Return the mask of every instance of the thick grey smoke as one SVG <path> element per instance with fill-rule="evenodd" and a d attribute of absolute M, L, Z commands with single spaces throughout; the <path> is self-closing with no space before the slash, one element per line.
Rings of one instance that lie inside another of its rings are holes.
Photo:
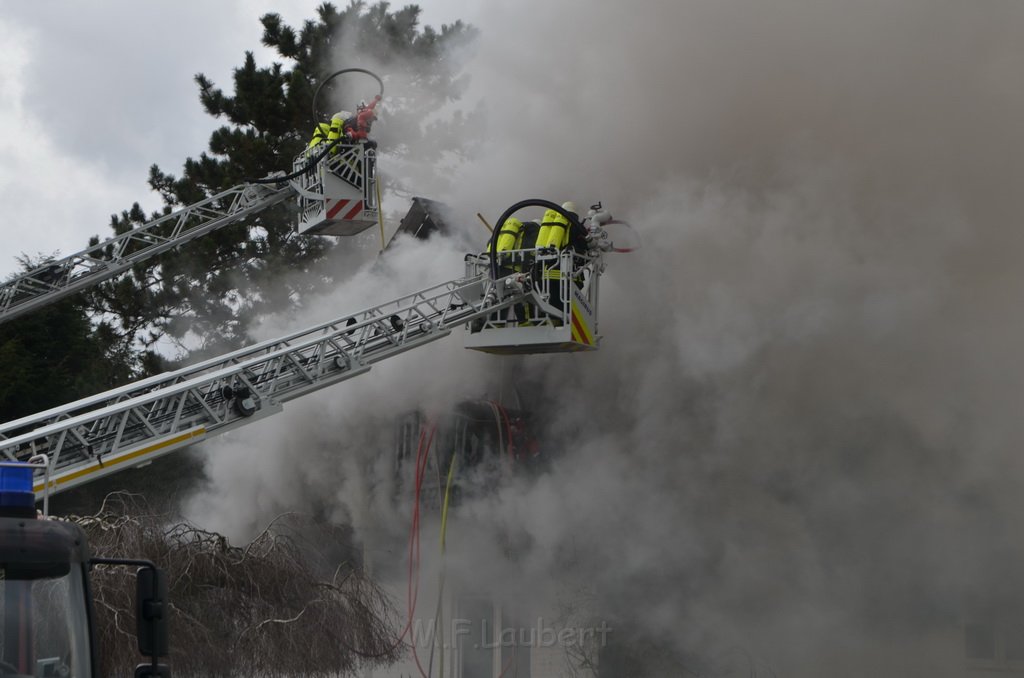
<path fill-rule="evenodd" d="M 455 573 L 503 581 L 518 600 L 551 599 L 567 586 L 586 586 L 601 613 L 624 619 L 710 673 L 734 647 L 777 675 L 963 675 L 965 620 L 1020 617 L 1022 545 L 1013 526 L 1024 510 L 1024 420 L 1017 411 L 1024 375 L 1024 319 L 1019 312 L 1024 204 L 1024 5 L 1015 2 L 673 0 L 620 3 L 527 0 L 483 9 L 469 101 L 482 101 L 488 116 L 482 153 L 457 171 L 447 200 L 465 213 L 496 213 L 523 196 L 604 204 L 637 227 L 645 246 L 610 260 L 601 307 L 602 350 L 592 355 L 531 357 L 521 367 L 544 384 L 532 406 L 559 414 L 548 439 L 564 447 L 547 472 L 464 507 L 464 532 L 451 535 Z M 221 499 L 257 502 L 249 524 L 310 497 L 330 498 L 338 516 L 375 526 L 396 518 L 371 498 L 390 440 L 389 413 L 427 402 L 439 405 L 487 391 L 502 359 L 471 355 L 449 340 L 295 407 L 256 433 L 238 432 L 245 453 L 216 449 L 210 474 Z M 387 279 L 399 293 L 458 271 L 458 255 L 438 243 L 408 253 Z M 486 527 L 527 544 L 514 568 L 503 565 Z M 358 299 L 383 279 L 369 275 L 335 298 Z"/>

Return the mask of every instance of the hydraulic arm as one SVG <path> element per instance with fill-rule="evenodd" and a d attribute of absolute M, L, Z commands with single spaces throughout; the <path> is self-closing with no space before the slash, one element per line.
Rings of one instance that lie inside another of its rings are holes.
<path fill-rule="evenodd" d="M 333 79 L 346 73 L 362 73 L 375 80 L 379 88 L 371 104 L 361 109 L 356 132 L 349 138 L 343 137 L 315 149 L 307 149 L 294 158 L 292 174 L 285 175 L 281 172 L 234 187 L 59 260 L 45 263 L 0 285 L 0 324 L 118 275 L 133 265 L 294 197 L 298 205 L 297 233 L 313 235 L 354 235 L 377 223 L 379 212 L 375 145 L 366 139 L 377 105 L 383 94 L 383 82 L 379 76 L 363 68 L 346 68 L 331 74 L 318 87 L 313 100 L 313 119 L 319 119 L 317 102 L 324 86 Z"/>
<path fill-rule="evenodd" d="M 50 460 L 44 477 L 37 478 L 36 490 L 61 491 L 120 470 L 148 462 L 158 456 L 279 411 L 285 402 L 368 371 L 373 363 L 451 334 L 451 330 L 522 301 L 528 295 L 528 284 L 520 274 L 494 280 L 486 272 L 451 281 L 288 336 L 236 351 L 224 356 L 12 422 L 0 426 L 0 450 L 8 460 L 22 460 L 43 452 Z"/>
<path fill-rule="evenodd" d="M 586 221 L 587 251 L 553 248 L 525 249 L 466 256 L 465 276 L 322 324 L 62 406 L 0 425 L 0 459 L 23 461 L 45 454 L 46 468 L 36 476 L 34 490 L 46 496 L 134 466 L 205 439 L 281 411 L 285 402 L 367 372 L 374 363 L 444 337 L 460 324 L 467 328 L 466 348 L 502 354 L 586 351 L 597 349 L 598 280 L 604 269 L 603 252 L 610 250 L 602 225 L 611 217 L 593 208 Z M 268 190 L 249 204 L 255 210 L 288 196 L 292 188 Z"/>

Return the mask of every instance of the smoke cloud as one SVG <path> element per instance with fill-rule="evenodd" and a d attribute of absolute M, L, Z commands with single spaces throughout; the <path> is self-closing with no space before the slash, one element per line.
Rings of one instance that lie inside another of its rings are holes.
<path fill-rule="evenodd" d="M 545 445 L 558 451 L 542 475 L 511 480 L 490 496 L 465 502 L 450 537 L 452 575 L 522 602 L 549 603 L 571 588 L 586 589 L 598 614 L 621 620 L 676 652 L 694 673 L 788 675 L 964 675 L 964 621 L 1024 619 L 1016 517 L 1024 513 L 1024 422 L 1017 411 L 1024 374 L 1024 317 L 1020 313 L 1024 155 L 1024 5 L 1009 2 L 669 0 L 616 3 L 523 1 L 482 8 L 466 103 L 484 110 L 480 153 L 453 171 L 447 200 L 461 215 L 461 240 L 404 244 L 385 269 L 366 267 L 324 302 L 323 312 L 336 315 L 342 303 L 357 308 L 459 275 L 462 247 L 479 248 L 483 233 L 470 216 L 477 210 L 493 216 L 522 197 L 597 202 L 631 222 L 644 242 L 639 252 L 611 256 L 602 284 L 600 351 L 587 355 L 530 357 L 514 364 L 525 380 L 540 383 L 527 407 L 556 414 Z M 450 339 L 377 366 L 369 375 L 290 406 L 290 411 L 211 447 L 211 491 L 195 500 L 215 526 L 240 537 L 277 512 L 316 500 L 340 520 L 352 520 L 370 543 L 382 532 L 401 533 L 409 512 L 387 502 L 394 413 L 425 406 L 439 412 L 460 398 L 496 393 L 510 359 L 475 355 Z M 514 567 L 503 559 L 497 533 L 523 545 Z M 295 327 L 286 319 L 268 319 L 267 331 Z"/>

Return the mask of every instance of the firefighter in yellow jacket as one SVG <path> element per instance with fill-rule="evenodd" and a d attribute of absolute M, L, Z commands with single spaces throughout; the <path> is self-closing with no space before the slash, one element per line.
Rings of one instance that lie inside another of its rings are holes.
<path fill-rule="evenodd" d="M 574 217 L 573 221 L 559 211 L 552 209 L 546 210 L 542 219 L 540 231 L 537 238 L 536 247 L 562 249 L 571 244 L 575 245 L 581 234 L 576 232 L 579 228 L 579 219 L 575 204 L 570 200 L 561 205 L 563 210 L 569 213 Z"/>
<path fill-rule="evenodd" d="M 342 110 L 333 115 L 329 123 L 320 122 L 316 127 L 308 147 L 311 150 L 323 143 L 331 143 L 345 135 L 345 129 L 348 122 L 352 117 L 352 113 L 348 111 Z M 332 153 L 337 153 L 337 145 L 332 149 Z"/>
<path fill-rule="evenodd" d="M 523 226 L 523 222 L 515 217 L 510 217 L 501 225 L 496 245 L 496 252 L 505 252 L 519 248 L 518 243 L 521 237 L 521 230 Z M 489 241 L 487 251 L 490 251 L 491 245 Z"/>
<path fill-rule="evenodd" d="M 551 209 L 546 209 L 537 238 L 536 245 L 537 249 L 553 249 L 559 251 L 564 249 L 572 244 L 576 249 L 581 237 L 585 248 L 585 233 L 580 233 L 580 224 L 575 205 L 571 200 L 561 204 L 562 210 L 569 213 L 575 218 L 571 219 L 557 210 Z M 562 288 L 561 273 L 561 265 L 557 262 L 551 262 L 544 267 L 542 276 L 550 287 L 549 303 L 560 311 L 563 307 L 564 301 L 563 297 L 565 292 Z M 533 274 L 537 275 L 538 271 Z"/>

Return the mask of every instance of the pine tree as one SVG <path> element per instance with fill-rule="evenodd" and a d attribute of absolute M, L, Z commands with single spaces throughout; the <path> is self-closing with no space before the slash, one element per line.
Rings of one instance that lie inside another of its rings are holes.
<path fill-rule="evenodd" d="M 458 98 L 463 85 L 450 58 L 452 51 L 469 43 L 475 31 L 461 22 L 440 28 L 420 27 L 420 8 L 413 4 L 393 12 L 385 1 L 367 7 L 363 2 L 353 2 L 341 12 L 328 2 L 317 8 L 318 19 L 307 21 L 299 31 L 285 24 L 277 13 L 262 16 L 263 44 L 274 49 L 285 62 L 260 68 L 249 51 L 234 73 L 234 92 L 228 95 L 202 74 L 195 76 L 204 110 L 225 123 L 210 136 L 209 150 L 185 161 L 180 178 L 151 166 L 149 185 L 163 197 L 165 214 L 272 171 L 289 170 L 295 156 L 304 149 L 315 124 L 312 115 L 313 96 L 319 84 L 340 67 L 370 67 L 400 90 L 386 102 L 388 121 L 407 134 L 423 133 L 421 122 L 446 102 Z M 318 268 L 336 244 L 328 238 L 296 235 L 292 204 L 286 202 L 140 265 L 121 279 L 99 286 L 89 295 L 93 313 L 116 316 L 125 335 L 148 348 L 163 337 L 180 342 L 181 348 L 220 350 L 244 343 L 249 320 L 262 312 L 302 303 L 307 294 L 332 282 L 331 274 Z M 115 234 L 148 221 L 137 204 L 111 220 Z M 350 86 L 342 94 L 367 98 L 376 93 L 375 87 L 366 92 Z M 434 122 L 434 131 L 453 121 Z M 338 63 L 343 56 L 360 63 Z"/>
<path fill-rule="evenodd" d="M 111 325 L 106 322 L 93 323 L 79 299 L 66 299 L 0 325 L 0 413 L 0 422 L 8 422 L 80 398 L 115 387 L 127 381 L 135 374 L 148 371 L 153 365 L 141 362 L 148 354 L 131 352 Z M 21 259 L 24 270 L 30 270 L 47 262 Z"/>

